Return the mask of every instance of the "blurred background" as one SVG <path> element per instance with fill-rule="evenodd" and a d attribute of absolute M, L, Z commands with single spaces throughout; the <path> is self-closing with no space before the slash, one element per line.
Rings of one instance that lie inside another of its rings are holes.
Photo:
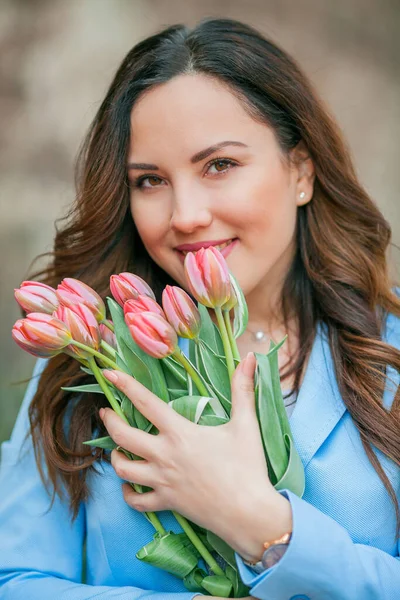
<path fill-rule="evenodd" d="M 394 242 L 400 245 L 399 158 L 400 120 L 400 0 L 394 0 L 201 0 L 28 0 L 0 0 L 0 230 L 0 294 L 1 316 L 0 347 L 0 442 L 9 436 L 27 385 L 16 381 L 30 377 L 35 358 L 22 351 L 11 339 L 11 328 L 20 315 L 12 292 L 28 275 L 30 264 L 37 255 L 51 249 L 55 231 L 54 222 L 65 214 L 74 196 L 73 163 L 80 143 L 118 66 L 131 47 L 143 38 L 173 23 L 195 24 L 199 19 L 210 16 L 236 18 L 255 26 L 297 59 L 335 115 L 349 142 L 361 180 L 392 225 Z M 393 272 L 398 273 L 400 251 L 392 249 Z M 45 265 L 39 261 L 34 270 Z"/>

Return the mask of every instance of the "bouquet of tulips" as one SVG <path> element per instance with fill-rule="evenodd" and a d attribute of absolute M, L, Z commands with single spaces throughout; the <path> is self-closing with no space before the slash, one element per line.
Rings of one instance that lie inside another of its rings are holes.
<path fill-rule="evenodd" d="M 12 336 L 18 345 L 35 356 L 50 357 L 63 352 L 81 362 L 81 369 L 94 377 L 95 383 L 61 389 L 83 393 L 88 392 L 103 393 L 116 413 L 131 426 L 156 435 L 157 431 L 124 394 L 101 374 L 104 367 L 121 370 L 131 375 L 183 416 L 200 425 L 217 426 L 229 421 L 231 408 L 231 378 L 240 358 L 236 341 L 246 328 L 248 312 L 243 293 L 220 252 L 213 247 L 186 254 L 184 265 L 189 291 L 198 302 L 198 306 L 182 288 L 167 285 L 162 294 L 162 307 L 157 303 L 153 292 L 145 281 L 131 273 L 112 274 L 110 281 L 111 297 L 107 298 L 111 320 L 107 319 L 105 304 L 97 292 L 79 280 L 66 277 L 56 289 L 38 282 L 26 281 L 15 292 L 16 299 L 27 314 L 26 318 L 18 320 L 13 327 Z M 137 558 L 169 572 L 182 579 L 187 590 L 225 597 L 240 597 L 248 595 L 248 589 L 240 580 L 233 551 L 221 538 L 173 512 L 184 532 L 178 534 L 165 530 L 156 513 L 143 513 L 156 530 L 153 539 L 137 552 Z M 270 480 L 277 489 L 289 489 L 301 497 L 304 491 L 304 471 L 293 442 L 280 386 L 277 352 L 284 340 L 277 345 L 271 340 L 268 354 L 256 354 L 257 366 L 255 377 L 256 408 Z M 108 450 L 117 448 L 112 439 L 108 435 L 84 443 Z M 189 353 L 183 354 L 178 344 L 178 336 L 187 339 Z M 138 493 L 150 489 L 131 483 Z M 119 447 L 132 460 L 141 459 Z M 209 571 L 203 570 L 202 560 Z"/>

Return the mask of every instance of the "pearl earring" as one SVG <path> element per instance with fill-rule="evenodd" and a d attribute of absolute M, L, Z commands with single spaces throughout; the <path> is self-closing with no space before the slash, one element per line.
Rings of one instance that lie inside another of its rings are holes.
<path fill-rule="evenodd" d="M 303 190 L 300 194 L 300 199 L 304 199 L 305 197 L 305 193 Z"/>

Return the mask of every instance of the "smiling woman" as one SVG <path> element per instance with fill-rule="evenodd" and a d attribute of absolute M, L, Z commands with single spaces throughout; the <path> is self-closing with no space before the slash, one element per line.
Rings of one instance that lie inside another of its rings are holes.
<path fill-rule="evenodd" d="M 104 421 L 115 438 L 123 434 L 126 445 L 140 451 L 140 440 L 114 416 L 99 417 L 106 398 L 94 393 L 81 396 L 59 388 L 90 382 L 76 361 L 64 354 L 38 362 L 11 440 L 4 448 L 0 508 L 0 585 L 4 598 L 85 600 L 97 596 L 122 599 L 189 600 L 198 593 L 186 592 L 180 579 L 138 561 L 135 554 L 149 536 L 150 525 L 127 505 L 143 510 L 157 500 L 157 510 L 178 508 L 189 518 L 221 536 L 235 551 L 235 567 L 255 598 L 285 600 L 289 598 L 391 600 L 400 587 L 399 532 L 400 449 L 399 444 L 400 301 L 388 273 L 386 253 L 391 237 L 391 228 L 356 177 L 352 162 L 338 129 L 295 61 L 254 29 L 236 21 L 212 18 L 191 29 L 178 24 L 138 43 L 124 59 L 91 126 L 77 163 L 77 198 L 64 229 L 58 229 L 48 268 L 30 277 L 55 288 L 66 277 L 78 278 L 98 291 L 103 300 L 110 295 L 110 276 L 123 272 L 139 274 L 153 289 L 158 301 L 166 284 L 187 288 L 183 264 L 185 253 L 210 246 L 219 247 L 245 295 L 249 310 L 249 327 L 237 341 L 242 358 L 250 351 L 267 352 L 269 338 L 289 337 L 280 357 L 281 381 L 296 402 L 289 424 L 305 470 L 306 490 L 302 500 L 286 490 L 276 491 L 267 479 L 265 465 L 259 461 L 261 441 L 254 424 L 253 370 L 246 359 L 238 373 L 234 391 L 239 417 L 230 429 L 190 427 L 177 433 L 160 431 L 153 443 L 142 437 L 148 463 L 126 465 L 122 458 L 88 450 L 83 441 L 106 433 Z M 117 474 L 154 489 L 137 500 L 123 491 Z M 127 381 L 126 394 L 149 410 L 154 399 Z M 87 539 L 87 585 L 79 584 L 83 537 Z M 177 531 L 176 524 L 165 516 L 165 528 Z M 45 483 L 54 496 L 50 508 Z M 20 452 L 27 436 L 28 452 Z M 163 503 L 160 489 L 169 490 Z"/>

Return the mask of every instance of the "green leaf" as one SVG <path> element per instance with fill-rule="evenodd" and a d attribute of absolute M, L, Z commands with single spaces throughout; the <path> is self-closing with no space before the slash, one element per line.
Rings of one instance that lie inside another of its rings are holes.
<path fill-rule="evenodd" d="M 205 410 L 209 404 L 211 398 L 200 396 L 184 396 L 171 401 L 170 400 L 169 404 L 173 410 L 182 416 L 196 424 L 198 423 Z"/>
<path fill-rule="evenodd" d="M 207 591 L 213 596 L 223 597 L 227 598 L 230 596 L 233 586 L 231 582 L 227 577 L 218 575 L 212 575 L 204 578 L 201 583 L 202 587 Z"/>
<path fill-rule="evenodd" d="M 90 368 L 86 367 L 85 367 L 81 365 L 80 368 L 82 371 L 88 374 L 93 376 L 94 377 L 93 371 Z"/>
<path fill-rule="evenodd" d="M 289 457 L 289 459 L 286 471 L 274 487 L 278 490 L 288 489 L 301 498 L 305 490 L 305 477 L 304 468 L 297 450 L 291 437 L 285 434 L 285 442 L 287 446 Z"/>
<path fill-rule="evenodd" d="M 228 422 L 229 418 L 225 416 L 209 415 L 205 415 L 203 414 L 200 419 L 198 424 L 200 425 L 207 426 L 215 426 L 222 425 Z"/>
<path fill-rule="evenodd" d="M 198 558 L 187 543 L 188 539 L 186 534 L 176 534 L 170 531 L 166 534 L 161 536 L 157 531 L 154 535 L 154 539 L 139 550 L 136 554 L 137 558 L 142 561 L 164 570 L 182 579 L 189 575 L 197 566 Z"/>
<path fill-rule="evenodd" d="M 180 397 L 187 395 L 187 390 L 185 389 L 168 388 L 169 395 L 172 401 Z"/>
<path fill-rule="evenodd" d="M 270 344 L 270 350 L 267 355 L 270 364 L 271 380 L 272 387 L 275 405 L 281 427 L 282 433 L 287 435 L 292 438 L 292 435 L 286 409 L 285 407 L 281 388 L 278 361 L 278 351 L 285 341 L 287 336 L 278 344 L 275 344 L 271 338 Z"/>
<path fill-rule="evenodd" d="M 194 592 L 198 592 L 202 593 L 204 590 L 201 585 L 202 580 L 207 576 L 207 572 L 197 567 L 187 575 L 183 580 L 184 585 L 187 590 Z"/>
<path fill-rule="evenodd" d="M 67 387 L 61 387 L 62 390 L 69 391 L 86 392 L 99 393 L 103 394 L 103 390 L 101 388 L 99 384 L 95 383 L 96 384 L 89 384 L 77 386 Z"/>
<path fill-rule="evenodd" d="M 209 543 L 216 552 L 224 559 L 226 563 L 230 565 L 234 568 L 236 568 L 236 562 L 235 558 L 234 551 L 224 540 L 211 531 L 208 530 L 206 535 Z"/>
<path fill-rule="evenodd" d="M 183 366 L 178 363 L 172 356 L 161 359 L 161 363 L 163 370 L 165 379 L 167 383 L 168 387 L 176 388 L 180 386 L 187 387 L 187 382 L 186 371 Z"/>
<path fill-rule="evenodd" d="M 120 392 L 120 393 L 122 397 L 121 404 L 121 408 L 127 419 L 129 423 L 132 427 L 138 427 L 135 417 L 135 413 L 134 406 L 128 397 L 124 394 Z"/>
<path fill-rule="evenodd" d="M 151 376 L 152 386 L 153 393 L 166 402 L 169 400 L 167 385 L 163 371 L 159 360 L 152 357 L 142 350 L 133 339 L 125 322 L 123 310 L 114 299 L 107 297 L 108 304 L 114 325 L 119 352 L 123 355 L 123 348 L 121 348 L 121 339 L 132 352 L 147 366 Z M 130 373 L 135 377 L 135 372 Z"/>
<path fill-rule="evenodd" d="M 232 273 L 230 273 L 231 282 L 238 300 L 237 304 L 234 308 L 234 313 L 233 334 L 235 339 L 242 335 L 246 329 L 248 321 L 248 310 L 246 301 L 243 292 L 236 279 Z"/>
<path fill-rule="evenodd" d="M 197 349 L 199 355 L 198 362 L 200 371 L 202 375 L 207 381 L 223 406 L 228 415 L 230 415 L 231 409 L 231 387 L 229 375 L 227 368 L 226 363 L 216 356 L 212 349 L 202 340 L 200 340 Z"/>
<path fill-rule="evenodd" d="M 117 444 L 114 442 L 110 436 L 107 436 L 99 438 L 83 442 L 84 445 L 89 445 L 95 447 L 97 447 L 108 450 L 112 450 L 116 448 Z"/>
<path fill-rule="evenodd" d="M 124 359 L 129 371 L 135 378 L 137 380 L 148 389 L 153 392 L 152 384 L 152 380 L 151 375 L 149 369 L 146 365 L 136 353 L 125 343 L 124 339 L 120 340 L 121 349 Z"/>
<path fill-rule="evenodd" d="M 250 595 L 250 588 L 245 585 L 242 581 L 239 575 L 237 568 L 233 568 L 232 566 L 228 564 L 225 569 L 225 573 L 228 579 L 232 582 L 233 586 L 233 598 L 243 598 Z"/>
<path fill-rule="evenodd" d="M 201 326 L 199 334 L 199 339 L 204 340 L 212 349 L 216 354 L 224 354 L 223 345 L 221 337 L 218 329 L 212 320 L 206 307 L 198 303 L 198 308 L 200 313 L 201 319 Z"/>
<path fill-rule="evenodd" d="M 275 402 L 270 362 L 268 357 L 262 354 L 255 353 L 257 359 L 256 396 L 256 406 L 264 448 L 268 463 L 272 470 L 271 477 L 271 481 L 273 485 L 281 478 L 286 470 L 288 462 L 288 454 L 281 427 L 280 419 L 277 410 Z"/>

